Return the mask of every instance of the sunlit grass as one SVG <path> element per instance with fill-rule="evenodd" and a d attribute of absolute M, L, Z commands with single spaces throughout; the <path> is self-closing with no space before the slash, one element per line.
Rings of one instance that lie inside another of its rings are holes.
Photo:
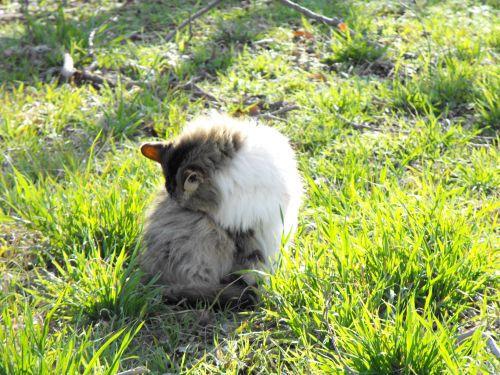
<path fill-rule="evenodd" d="M 381 0 L 366 2 L 304 0 L 299 3 L 325 15 L 340 17 L 359 35 L 347 39 L 325 26 L 307 20 L 276 2 L 226 2 L 166 43 L 162 39 L 172 25 L 190 15 L 200 2 L 127 2 L 119 10 L 115 1 L 61 2 L 46 1 L 30 8 L 30 17 L 0 24 L 0 251 L 0 373 L 54 374 L 113 373 L 143 365 L 155 373 L 348 373 L 350 368 L 359 373 L 497 373 L 500 365 L 481 337 L 481 332 L 492 331 L 499 312 L 500 268 L 498 225 L 500 177 L 498 79 L 498 21 L 494 2 L 419 1 L 412 5 Z M 158 290 L 142 283 L 137 264 L 144 213 L 161 182 L 160 170 L 140 156 L 138 145 L 145 139 L 173 137 L 192 116 L 212 106 L 238 115 L 265 114 L 288 104 L 298 104 L 300 109 L 260 120 L 283 131 L 296 149 L 307 192 L 293 245 L 283 255 L 277 273 L 262 283 L 260 304 L 254 312 L 194 310 L 164 305 Z M 63 52 L 71 53 L 79 70 L 89 64 L 88 35 L 96 27 L 95 54 L 102 75 L 117 78 L 117 87 L 96 87 L 59 82 L 49 69 L 61 66 Z M 191 79 L 218 100 L 203 97 L 182 86 Z M 479 332 L 462 342 L 455 341 L 458 334 L 476 325 Z M 356 130 L 348 121 L 365 124 L 370 130 Z M 26 47 L 48 46 L 49 52 L 39 53 Z M 124 80 L 144 82 L 128 88 Z M 297 36 L 296 30 L 308 30 L 308 37 Z M 17 9 L 13 1 L 5 9 Z"/>
<path fill-rule="evenodd" d="M 134 328 L 123 328 L 114 334 L 95 337 L 91 327 L 80 332 L 73 331 L 70 327 L 62 325 L 55 319 L 61 303 L 65 298 L 64 293 L 55 302 L 54 306 L 46 312 L 23 301 L 21 296 L 12 295 L 2 298 L 0 321 L 2 325 L 0 332 L 0 371 L 5 374 L 12 373 L 44 374 L 51 373 L 114 374 L 119 367 L 124 353 L 134 336 L 140 329 L 142 324 Z M 120 338 L 121 343 L 116 344 Z M 58 326 L 55 332 L 54 327 Z"/>

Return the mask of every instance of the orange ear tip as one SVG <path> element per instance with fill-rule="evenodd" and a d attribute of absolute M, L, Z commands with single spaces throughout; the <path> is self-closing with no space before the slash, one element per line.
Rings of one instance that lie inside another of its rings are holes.
<path fill-rule="evenodd" d="M 140 150 L 143 155 L 148 158 L 155 161 L 159 162 L 160 160 L 160 152 L 159 145 L 154 145 L 150 143 L 145 143 L 140 146 Z"/>
<path fill-rule="evenodd" d="M 148 151 L 147 150 L 150 145 L 146 143 L 145 143 L 141 145 L 140 148 L 141 153 L 145 156 L 148 156 L 146 155 Z"/>

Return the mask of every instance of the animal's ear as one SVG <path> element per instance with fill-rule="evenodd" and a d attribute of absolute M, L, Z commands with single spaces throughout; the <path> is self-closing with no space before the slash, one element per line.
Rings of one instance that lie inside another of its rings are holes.
<path fill-rule="evenodd" d="M 149 143 L 145 143 L 141 145 L 140 149 L 142 154 L 146 157 L 156 162 L 161 163 L 162 158 L 164 154 L 172 145 L 171 143 L 167 142 L 151 142 Z"/>

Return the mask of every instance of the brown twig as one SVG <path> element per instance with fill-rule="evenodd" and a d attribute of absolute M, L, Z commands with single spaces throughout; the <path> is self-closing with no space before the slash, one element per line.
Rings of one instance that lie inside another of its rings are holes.
<path fill-rule="evenodd" d="M 84 81 L 88 81 L 94 84 L 99 87 L 105 84 L 113 88 L 118 85 L 117 81 L 110 78 L 103 77 L 90 72 L 91 71 L 85 70 L 79 71 L 75 71 L 75 75 L 79 75 L 79 78 Z M 124 80 L 124 85 L 127 89 L 131 89 L 133 87 L 144 87 L 142 86 L 150 87 L 150 84 L 147 82 L 134 80 L 130 80 L 126 79 L 128 80 Z"/>
<path fill-rule="evenodd" d="M 115 80 L 105 78 L 98 75 L 92 73 L 88 70 L 85 69 L 81 71 L 76 71 L 75 74 L 79 79 L 84 81 L 88 81 L 98 86 L 102 86 L 106 83 L 109 87 L 116 87 L 117 84 Z"/>
<path fill-rule="evenodd" d="M 99 87 L 106 84 L 110 87 L 116 87 L 118 83 L 114 80 L 109 78 L 103 77 L 93 73 L 86 69 L 80 70 L 75 69 L 73 59 L 69 53 L 65 53 L 63 65 L 60 70 L 60 75 L 66 82 L 73 78 L 76 81 L 87 81 L 92 83 L 95 87 Z M 125 83 L 125 88 L 130 88 L 134 86 L 143 86 L 148 84 L 144 82 L 127 80 Z"/>
<path fill-rule="evenodd" d="M 344 22 L 337 18 L 331 18 L 321 15 L 310 10 L 304 7 L 289 0 L 279 0 L 282 4 L 310 18 L 328 25 L 333 26 L 340 29 L 342 26 L 346 26 Z M 367 43 L 375 47 L 380 48 L 384 48 L 384 46 L 377 42 L 367 41 Z M 343 29 L 341 30 L 346 30 L 349 34 L 352 39 L 357 35 L 351 28 Z M 345 34 L 341 34 L 341 35 L 345 37 Z"/>
<path fill-rule="evenodd" d="M 221 103 L 221 100 L 210 94 L 205 91 L 195 83 L 191 80 L 185 84 L 178 86 L 178 88 L 183 89 L 192 90 L 194 95 L 195 94 L 199 96 L 207 99 L 218 105 Z"/>
<path fill-rule="evenodd" d="M 337 108 L 333 108 L 334 112 L 333 113 L 334 116 L 351 126 L 353 128 L 357 130 L 367 130 L 381 133 L 385 131 L 387 131 L 393 133 L 406 134 L 410 134 L 410 132 L 406 130 L 398 128 L 394 128 L 388 127 L 383 129 L 378 127 L 372 126 L 367 124 L 359 123 L 352 121 L 348 119 L 339 113 L 338 114 Z"/>
<path fill-rule="evenodd" d="M 357 130 L 368 130 L 372 131 L 381 132 L 382 130 L 376 127 L 354 122 L 348 119 L 340 114 L 334 111 L 334 115 L 338 118 L 352 127 Z"/>
<path fill-rule="evenodd" d="M 207 12 L 219 4 L 223 0 L 214 0 L 208 4 L 204 7 L 200 9 L 191 16 L 182 22 L 173 30 L 167 34 L 164 40 L 164 42 L 168 42 L 169 41 L 175 37 L 178 31 L 179 31 L 186 26 L 190 24 L 191 24 L 191 22 L 200 17 Z"/>
<path fill-rule="evenodd" d="M 272 114 L 267 113 L 259 115 L 260 118 L 270 119 L 286 123 L 288 124 L 288 121 L 285 119 L 274 115 Z"/>
<path fill-rule="evenodd" d="M 301 105 L 293 104 L 292 105 L 286 106 L 272 112 L 270 114 L 275 116 L 286 113 L 293 110 L 302 109 Z"/>
<path fill-rule="evenodd" d="M 286 122 L 287 121 L 282 118 L 278 117 L 278 115 L 286 113 L 293 110 L 302 109 L 301 105 L 293 104 L 288 106 L 283 107 L 271 112 L 258 114 L 256 117 L 263 118 L 267 118 L 276 120 L 280 121 L 284 121 Z"/>

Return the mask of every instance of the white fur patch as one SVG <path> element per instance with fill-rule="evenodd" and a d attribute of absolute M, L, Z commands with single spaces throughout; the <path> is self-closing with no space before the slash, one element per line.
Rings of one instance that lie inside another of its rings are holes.
<path fill-rule="evenodd" d="M 235 231 L 253 229 L 257 239 L 262 248 L 264 257 L 269 260 L 271 265 L 279 252 L 282 234 L 288 235 L 294 233 L 297 222 L 297 217 L 302 195 L 302 182 L 298 172 L 294 153 L 286 137 L 273 128 L 250 121 L 243 121 L 214 113 L 210 117 L 201 119 L 192 124 L 190 128 L 208 127 L 213 125 L 235 127 L 247 137 L 235 156 L 228 165 L 215 173 L 213 182 L 219 189 L 221 193 L 221 204 L 214 216 L 214 220 L 227 229 Z"/>

